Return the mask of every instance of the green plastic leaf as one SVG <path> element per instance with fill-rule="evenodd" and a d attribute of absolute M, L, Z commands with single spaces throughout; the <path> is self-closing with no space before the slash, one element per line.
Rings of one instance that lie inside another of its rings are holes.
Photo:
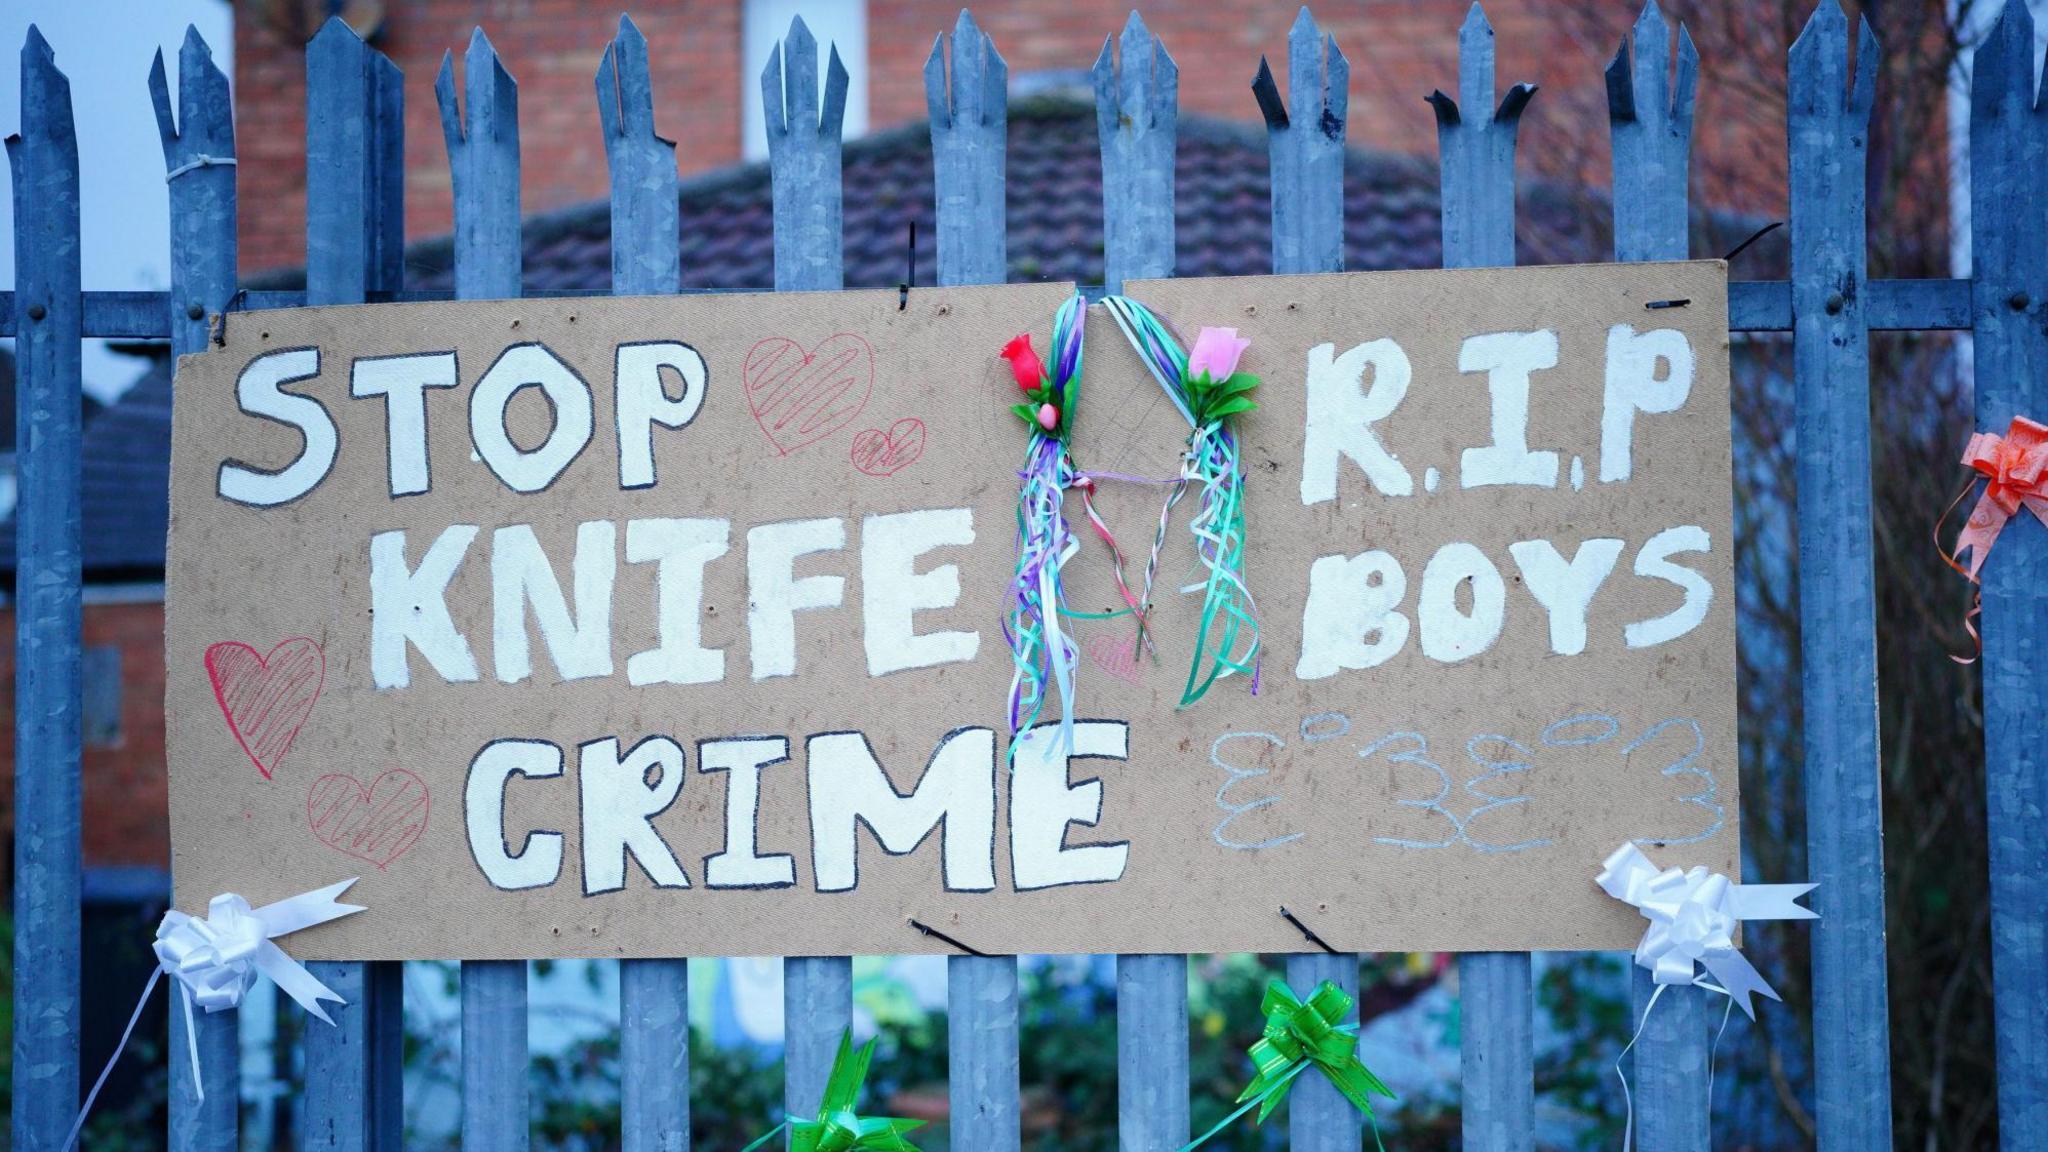
<path fill-rule="evenodd" d="M 1208 409 L 1205 414 L 1207 418 L 1206 422 L 1217 420 L 1237 413 L 1255 410 L 1258 404 L 1247 396 L 1236 396 L 1221 401 Z"/>
<path fill-rule="evenodd" d="M 844 1033 L 824 1090 L 820 1111 L 821 1116 L 852 1111 L 860 1088 L 865 1078 L 876 1042 L 872 1040 L 854 1052 L 849 1031 Z"/>

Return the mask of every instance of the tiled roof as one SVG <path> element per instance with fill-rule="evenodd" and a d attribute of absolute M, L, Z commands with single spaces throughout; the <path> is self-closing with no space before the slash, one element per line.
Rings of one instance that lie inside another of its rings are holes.
<path fill-rule="evenodd" d="M 1044 96 L 1011 108 L 1008 165 L 1008 253 L 1011 279 L 1101 283 L 1103 276 L 1101 169 L 1093 110 L 1078 100 Z M 161 571 L 166 530 L 171 380 L 165 359 L 113 407 L 94 418 L 84 435 L 85 562 L 88 573 L 132 578 Z M 1184 115 L 1180 121 L 1176 205 L 1178 275 L 1263 274 L 1271 270 L 1267 143 L 1261 128 Z M 929 127 L 919 123 L 851 142 L 844 148 L 844 268 L 848 287 L 892 286 L 903 281 L 909 222 L 918 222 L 916 283 L 933 283 L 936 245 Z M 773 285 L 772 215 L 767 165 L 752 163 L 689 180 L 682 186 L 680 241 L 685 288 L 764 291 Z M 1431 159 L 1352 151 L 1346 165 L 1346 264 L 1351 271 L 1437 267 L 1440 259 L 1437 174 Z M 529 218 L 524 229 L 524 279 L 529 291 L 606 288 L 610 282 L 609 205 L 598 201 Z M 1519 207 L 1518 254 L 1524 264 L 1604 260 L 1609 252 L 1607 214 L 1598 198 L 1525 181 Z M 406 278 L 409 289 L 452 288 L 452 240 L 444 236 L 408 248 Z M 303 272 L 283 271 L 256 278 L 255 286 L 281 288 L 303 283 Z M 13 569 L 12 522 L 0 524 L 0 565 Z"/>
<path fill-rule="evenodd" d="M 1104 280 L 1101 171 L 1093 106 L 1067 98 L 1042 96 L 1011 108 L 1007 166 L 1009 267 L 1012 281 L 1053 280 L 1097 284 Z M 1263 128 L 1185 115 L 1179 125 L 1176 203 L 1178 275 L 1258 274 L 1271 271 L 1267 142 Z M 905 247 L 911 222 L 917 222 L 917 283 L 933 282 L 936 255 L 929 127 L 921 122 L 850 143 L 844 148 L 844 268 L 847 287 L 890 287 L 905 280 Z M 756 163 L 724 170 L 684 183 L 680 226 L 683 285 L 688 289 L 765 290 L 773 287 L 773 247 L 768 168 Z M 1346 264 L 1352 271 L 1437 267 L 1440 249 L 1436 164 L 1432 159 L 1353 150 L 1346 172 Z M 597 202 L 533 217 L 525 231 L 525 282 L 530 290 L 605 288 L 610 281 L 608 204 Z M 1520 257 L 1527 264 L 1602 259 L 1607 250 L 1605 212 L 1587 220 L 1576 200 L 1538 188 L 1521 197 Z M 444 237 L 409 249 L 406 276 L 409 288 L 449 288 L 453 285 L 452 242 Z"/>

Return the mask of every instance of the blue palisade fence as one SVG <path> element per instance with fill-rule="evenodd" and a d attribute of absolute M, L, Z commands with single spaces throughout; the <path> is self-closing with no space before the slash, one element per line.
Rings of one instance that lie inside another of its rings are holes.
<path fill-rule="evenodd" d="M 1832 448 L 1799 454 L 1800 595 L 1810 878 L 1820 883 L 1813 947 L 1815 1114 L 1825 1152 L 1883 1148 L 1891 1143 L 1873 574 L 1869 338 L 1871 330 L 1972 330 L 1980 428 L 2000 433 L 2014 415 L 2048 413 L 2047 113 L 2034 81 L 2033 24 L 2024 0 L 2009 0 L 1971 76 L 1972 274 L 1965 280 L 1869 281 L 1863 194 L 1878 42 L 1831 0 L 1822 0 L 1788 55 L 1792 278 L 1730 285 L 1732 327 L 1792 333 L 1799 439 Z M 7 145 L 15 185 L 16 289 L 0 302 L 0 326 L 18 342 L 18 541 L 13 1148 L 56 1149 L 79 1102 L 80 339 L 165 338 L 179 354 L 203 349 L 214 326 L 261 307 L 429 298 L 403 286 L 403 81 L 393 64 L 333 19 L 308 44 L 306 290 L 237 293 L 234 136 L 226 80 L 195 33 L 179 50 L 176 109 L 161 56 L 148 79 L 162 136 L 173 231 L 168 292 L 87 293 L 81 285 L 78 163 L 69 87 L 49 47 L 33 29 L 22 49 L 22 124 Z M 2048 534 L 2020 516 L 1985 570 L 1983 667 L 2001 1131 L 2008 1150 L 2048 1147 L 2048 851 L 2033 827 L 2048 804 L 2048 764 L 2038 746 L 2048 693 L 2031 660 L 2048 623 Z M 1650 0 L 1607 71 L 1617 261 L 1687 258 L 1687 185 L 1699 60 L 1690 38 Z M 1008 68 L 994 41 L 964 11 L 924 67 L 934 156 L 938 284 L 1004 281 Z M 1179 75 L 1171 55 L 1134 12 L 1092 70 L 1103 169 L 1105 286 L 1175 272 L 1174 178 Z M 1270 138 L 1274 273 L 1342 271 L 1349 62 L 1305 8 L 1288 34 L 1285 88 L 1263 59 L 1250 86 Z M 849 76 L 799 18 L 761 72 L 772 178 L 776 290 L 841 288 L 841 139 Z M 435 84 L 455 191 L 457 299 L 521 295 L 518 87 L 479 28 L 458 72 L 451 53 Z M 310 1149 L 401 1148 L 403 982 L 397 963 L 317 963 L 313 972 L 349 1002 L 305 1035 L 300 1130 Z M 1431 95 L 1439 135 L 1445 265 L 1503 266 L 1515 263 L 1515 150 L 1530 85 L 1496 93 L 1493 30 L 1476 4 L 1461 27 L 1456 95 Z M 669 295 L 681 289 L 675 144 L 656 135 L 648 43 L 624 17 L 594 79 L 611 181 L 613 292 Z M 1536 1127 L 1531 957 L 1493 953 L 1460 958 L 1465 1148 L 1498 1152 L 1532 1149 Z M 1126 1152 L 1174 1152 L 1190 1138 L 1187 957 L 1139 954 L 1117 958 L 1119 1136 Z M 953 1146 L 1012 1150 L 1021 1146 L 1019 981 L 1014 957 L 958 956 L 949 961 Z M 621 963 L 622 1144 L 634 1152 L 689 1148 L 688 974 L 682 957 Z M 462 966 L 462 1139 L 469 1148 L 523 1149 L 529 1140 L 526 964 L 486 960 Z M 1699 989 L 1670 989 L 1631 1054 L 1637 1142 L 1650 1152 L 1709 1149 L 1706 1078 L 1715 1007 Z M 233 1013 L 199 1016 L 189 1052 L 181 1013 L 173 1013 L 171 1148 L 236 1148 L 237 1054 Z M 853 1007 L 848 957 L 789 957 L 784 963 L 788 1111 L 814 1108 Z M 1356 1112 L 1313 1076 L 1292 1095 L 1290 1146 L 1322 1152 L 1361 1147 Z M 1289 958 L 1288 977 L 1300 989 L 1327 978 L 1356 993 L 1358 957 L 1314 952 Z M 1634 971 L 1637 1011 L 1653 988 Z"/>

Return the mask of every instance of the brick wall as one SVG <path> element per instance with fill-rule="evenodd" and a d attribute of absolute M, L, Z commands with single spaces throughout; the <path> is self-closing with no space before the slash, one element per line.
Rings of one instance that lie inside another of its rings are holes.
<path fill-rule="evenodd" d="M 452 189 L 433 83 L 444 51 L 453 50 L 458 87 L 464 75 L 462 56 L 472 28 L 481 25 L 519 85 L 522 156 L 522 207 L 528 214 L 608 195 L 607 170 L 595 99 L 594 78 L 604 45 L 615 35 L 619 8 L 568 0 L 402 0 L 389 4 L 378 46 L 405 74 L 406 232 L 410 239 L 446 233 L 452 229 Z M 304 263 L 305 29 L 290 19 L 265 19 L 264 5 L 238 6 L 235 57 L 241 264 L 245 273 Z M 643 0 L 629 6 L 636 24 L 648 40 L 654 71 L 657 132 L 678 142 L 679 164 L 685 173 L 719 167 L 739 159 L 740 6 L 724 0 Z"/>
<path fill-rule="evenodd" d="M 1498 90 L 1526 81 L 1541 89 L 1525 120 L 1519 157 L 1523 171 L 1604 189 L 1611 180 L 1604 70 L 1639 11 L 1638 0 L 1486 0 L 1487 16 L 1496 32 Z M 1359 147 L 1435 157 L 1437 127 L 1423 97 L 1439 88 L 1456 95 L 1458 34 L 1472 0 L 1342 0 L 1311 5 L 1317 22 L 1340 46 L 1352 69 L 1347 142 Z M 1214 0 L 1151 0 L 1138 6 L 1149 29 L 1163 41 L 1180 69 L 1180 107 L 1190 112 L 1245 122 L 1260 118 L 1249 87 L 1262 55 L 1267 57 L 1284 94 L 1288 91 L 1287 36 L 1300 7 L 1291 0 L 1221 3 Z M 1783 98 L 1708 80 L 1702 83 L 1696 123 L 1696 180 L 1705 202 L 1746 212 L 1781 215 L 1785 205 Z M 998 44 L 1013 74 L 1091 68 L 1106 36 L 1120 32 L 1132 6 L 1127 0 L 1030 0 L 979 5 L 975 18 Z M 921 69 L 936 31 L 951 28 L 955 6 L 930 0 L 869 0 L 871 124 L 879 126 L 926 118 Z M 1764 5 L 1755 0 L 1664 1 L 1669 20 L 1687 19 L 1707 66 L 1767 70 L 1782 90 L 1782 56 L 1751 52 Z"/>
<path fill-rule="evenodd" d="M 118 724 L 112 714 L 88 716 L 96 732 L 85 743 L 83 772 L 83 856 L 87 866 L 136 865 L 168 868 L 170 862 L 164 715 L 163 605 L 157 602 L 88 605 L 84 610 L 83 639 L 87 648 L 119 651 Z M 0 611 L 0 697 L 7 714 L 7 731 L 12 732 L 14 693 L 14 612 Z M 11 738 L 0 742 L 0 833 L 11 846 L 14 835 L 14 746 Z M 95 657 L 112 660 L 113 651 Z M 4 866 L 13 867 L 11 851 Z"/>
<path fill-rule="evenodd" d="M 616 27 L 616 10 L 569 0 L 402 0 L 388 4 L 378 44 L 406 74 L 407 235 L 420 239 L 451 227 L 449 172 L 431 85 L 444 49 L 462 52 L 472 25 L 482 24 L 520 85 L 524 207 L 528 214 L 606 196 L 608 183 L 592 85 L 599 54 Z M 1523 171 L 1605 188 L 1609 178 L 1603 69 L 1638 8 L 1632 0 L 1491 0 L 1502 84 L 1526 80 L 1542 86 L 1523 131 Z M 274 0 L 239 5 L 236 54 L 242 265 L 250 272 L 304 261 L 304 26 L 277 15 L 301 6 Z M 1434 156 L 1435 124 L 1422 98 L 1432 89 L 1456 84 L 1457 32 L 1470 0 L 1340 0 L 1315 6 L 1318 20 L 1341 44 L 1353 67 L 1349 138 L 1355 145 Z M 657 130 L 676 141 L 685 174 L 729 164 L 740 157 L 740 77 L 758 74 L 762 61 L 741 61 L 741 4 L 734 0 L 638 0 L 629 7 L 653 50 Z M 1203 0 L 1156 0 L 1142 5 L 1146 19 L 1180 64 L 1182 105 L 1191 112 L 1248 121 L 1258 116 L 1248 85 L 1263 52 L 1285 84 L 1285 35 L 1298 9 L 1293 0 L 1230 4 Z M 1783 215 L 1784 157 L 1782 86 L 1722 82 L 1711 75 L 1701 83 L 1695 178 L 1705 203 L 1760 215 Z M 976 9 L 1016 74 L 1085 71 L 1128 14 L 1130 0 L 1005 0 Z M 870 127 L 878 129 L 925 118 L 922 67 L 936 33 L 952 28 L 959 0 L 868 0 Z M 1681 2 L 1666 7 L 1689 18 L 1707 65 L 1782 76 L 1783 45 L 1756 34 L 1755 0 Z"/>

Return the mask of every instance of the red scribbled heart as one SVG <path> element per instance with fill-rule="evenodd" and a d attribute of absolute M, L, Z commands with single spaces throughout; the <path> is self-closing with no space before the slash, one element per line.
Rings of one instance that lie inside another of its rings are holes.
<path fill-rule="evenodd" d="M 1099 633 L 1086 638 L 1084 648 L 1093 663 L 1111 676 L 1135 686 L 1143 686 L 1145 670 L 1136 653 L 1137 638 L 1133 635 Z"/>
<path fill-rule="evenodd" d="M 850 455 L 854 467 L 866 475 L 886 477 L 908 466 L 921 456 L 926 438 L 926 427 L 918 418 L 898 419 L 886 432 L 878 428 L 868 428 L 856 434 L 853 440 Z"/>
<path fill-rule="evenodd" d="M 743 369 L 743 383 L 752 415 L 779 454 L 785 455 L 833 433 L 852 421 L 866 404 L 873 387 L 874 361 L 872 349 L 862 337 L 847 332 L 830 336 L 808 352 L 788 338 L 775 337 L 761 340 L 749 350 Z"/>
<path fill-rule="evenodd" d="M 317 840 L 346 854 L 371 863 L 382 870 L 409 849 L 424 834 L 430 806 L 427 788 L 416 775 L 403 769 L 389 769 L 374 779 L 367 788 L 353 774 L 337 773 L 320 776 L 309 791 L 306 807 L 310 827 Z"/>
<path fill-rule="evenodd" d="M 318 644 L 309 638 L 297 637 L 282 641 L 265 654 L 242 642 L 230 641 L 213 644 L 206 650 L 204 661 L 216 698 L 232 734 L 266 780 L 270 779 L 307 718 L 324 685 L 324 655 Z"/>

